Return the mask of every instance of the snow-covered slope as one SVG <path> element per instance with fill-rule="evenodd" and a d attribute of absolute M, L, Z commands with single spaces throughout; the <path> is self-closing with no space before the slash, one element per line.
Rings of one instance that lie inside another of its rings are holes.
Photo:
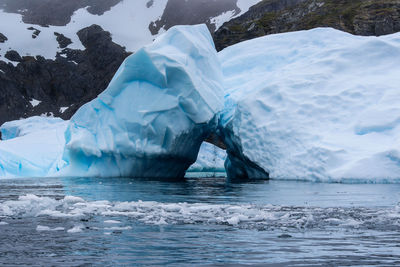
<path fill-rule="evenodd" d="M 67 47 L 74 49 L 84 49 L 76 34 L 81 29 L 96 24 L 100 26 L 105 30 L 110 32 L 115 43 L 125 46 L 128 51 L 134 52 L 144 45 L 151 43 L 158 34 L 165 31 L 161 29 L 155 36 L 150 32 L 149 25 L 160 18 L 163 14 L 169 0 L 158 0 L 154 1 L 144 0 L 123 0 L 101 15 L 92 14 L 85 8 L 81 8 L 75 11 L 71 18 L 69 23 L 64 26 L 54 26 L 50 23 L 48 27 L 32 24 L 23 23 L 23 15 L 16 13 L 7 13 L 3 10 L 0 10 L 0 33 L 4 34 L 8 39 L 5 43 L 0 43 L 0 60 L 8 61 L 3 57 L 8 50 L 16 50 L 21 56 L 30 55 L 34 56 L 41 55 L 47 58 L 51 59 L 55 58 L 57 52 L 61 50 L 54 34 L 56 32 L 61 34 L 71 39 L 72 44 Z M 215 18 L 207 17 L 208 13 L 213 14 L 213 10 L 207 9 L 207 4 L 203 5 L 204 21 L 194 21 L 194 23 L 204 23 L 210 21 L 218 27 L 232 18 L 240 15 L 247 11 L 250 7 L 261 0 L 252 0 L 248 1 L 240 0 L 229 0 L 241 11 L 229 10 L 224 11 Z M 175 23 L 183 23 L 186 21 L 179 21 L 179 12 L 184 12 L 176 8 L 174 16 L 178 18 Z M 191 0 L 182 2 L 182 4 L 189 2 L 188 8 L 190 9 L 190 2 L 195 0 Z M 35 30 L 41 31 L 33 38 Z M 199 12 L 194 9 L 193 12 Z"/>
<path fill-rule="evenodd" d="M 227 126 L 231 122 L 234 134 L 238 137 L 245 156 L 269 173 L 272 179 L 294 179 L 324 181 L 365 181 L 376 182 L 400 179 L 400 67 L 400 33 L 382 37 L 359 37 L 328 28 L 320 28 L 312 30 L 273 35 L 240 43 L 226 49 L 219 53 L 225 77 L 225 87 L 228 95 L 222 123 Z"/>
<path fill-rule="evenodd" d="M 126 47 L 128 51 L 135 51 L 139 48 L 151 42 L 154 38 L 151 34 L 148 28 L 149 24 L 161 15 L 168 0 L 162 0 L 156 1 L 151 7 L 147 8 L 145 0 L 138 0 L 136 1 L 123 1 L 115 6 L 109 11 L 100 16 L 91 14 L 84 8 L 77 10 L 72 17 L 70 22 L 64 26 L 55 26 L 43 27 L 38 25 L 26 24 L 22 21 L 22 15 L 18 14 L 6 13 L 0 10 L 0 32 L 4 34 L 9 40 L 0 45 L 0 55 L 4 57 L 5 52 L 10 48 L 17 51 L 22 55 L 40 55 L 50 59 L 55 58 L 57 51 L 61 51 L 57 42 L 54 32 L 60 33 L 71 39 L 72 43 L 68 48 L 77 49 L 84 49 L 76 34 L 81 29 L 94 24 L 100 25 L 103 29 L 112 33 L 113 41 Z M 27 28 L 32 27 L 41 31 L 37 38 L 32 38 L 32 31 Z"/>

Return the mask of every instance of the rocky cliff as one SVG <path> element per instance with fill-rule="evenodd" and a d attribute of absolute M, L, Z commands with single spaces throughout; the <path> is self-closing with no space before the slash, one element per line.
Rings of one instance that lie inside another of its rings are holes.
<path fill-rule="evenodd" d="M 396 32 L 400 30 L 400 0 L 291 0 L 265 0 L 254 6 L 245 14 L 224 24 L 215 34 L 215 42 L 218 49 L 220 50 L 235 43 L 269 34 L 310 29 L 317 27 L 330 27 L 358 35 L 374 35 L 378 36 Z"/>
<path fill-rule="evenodd" d="M 124 48 L 112 42 L 111 35 L 96 24 L 78 31 L 78 36 L 86 50 L 76 50 L 65 48 L 57 55 L 55 60 L 50 60 L 40 56 L 21 56 L 15 51 L 9 51 L 5 56 L 10 60 L 18 62 L 17 66 L 0 61 L 0 125 L 6 121 L 24 117 L 45 114 L 69 119 L 80 106 L 94 98 L 105 89 L 123 60 L 129 55 Z M 59 35 L 60 47 L 66 39 Z"/>

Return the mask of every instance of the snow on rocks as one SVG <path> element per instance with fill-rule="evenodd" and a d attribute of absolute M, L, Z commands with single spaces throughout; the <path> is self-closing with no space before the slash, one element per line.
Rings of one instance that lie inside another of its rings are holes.
<path fill-rule="evenodd" d="M 382 37 L 359 37 L 328 28 L 320 28 L 312 30 L 272 35 L 240 43 L 227 48 L 218 54 L 223 68 L 227 98 L 221 121 L 223 127 L 229 126 L 235 139 L 233 143 L 243 151 L 243 156 L 260 167 L 274 179 L 289 179 L 338 182 L 343 181 L 389 181 L 400 178 L 400 96 L 399 92 L 400 78 L 400 69 L 397 64 L 400 60 L 400 34 L 395 34 Z"/>
<path fill-rule="evenodd" d="M 216 114 L 223 108 L 222 73 L 210 33 L 205 25 L 196 26 L 179 26 L 171 28 L 168 32 L 156 39 L 154 43 L 141 49 L 126 59 L 117 72 L 107 89 L 96 99 L 79 109 L 71 120 L 66 132 L 66 144 L 63 159 L 57 168 L 63 168 L 60 174 L 66 176 L 70 175 L 114 177 L 115 176 L 181 178 L 190 165 L 195 162 L 201 143 L 217 126 Z"/>

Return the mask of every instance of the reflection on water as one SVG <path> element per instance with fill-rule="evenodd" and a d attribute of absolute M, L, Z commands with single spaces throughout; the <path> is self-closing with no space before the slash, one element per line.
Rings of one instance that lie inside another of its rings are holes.
<path fill-rule="evenodd" d="M 246 183 L 230 183 L 223 179 L 208 178 L 204 179 L 190 179 L 180 182 L 167 182 L 124 178 L 116 179 L 105 179 L 72 178 L 68 179 L 48 179 L 0 180 L 0 264 L 79 265 L 83 264 L 114 265 L 154 265 L 169 264 L 174 265 L 201 264 L 211 265 L 220 264 L 257 264 L 310 265 L 314 264 L 331 265 L 400 265 L 400 185 L 371 185 L 327 184 L 275 181 L 257 181 Z"/>

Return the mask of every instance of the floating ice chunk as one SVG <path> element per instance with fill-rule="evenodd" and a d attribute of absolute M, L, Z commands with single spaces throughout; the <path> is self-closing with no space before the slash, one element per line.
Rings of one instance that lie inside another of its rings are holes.
<path fill-rule="evenodd" d="M 66 231 L 69 233 L 78 233 L 83 231 L 84 226 L 82 225 L 75 225 L 74 227 Z"/>
<path fill-rule="evenodd" d="M 0 177 L 41 177 L 46 176 L 54 163 L 61 155 L 65 144 L 64 133 L 68 122 L 62 120 L 53 118 L 33 117 L 28 119 L 9 122 L 3 124 L 0 128 L 4 141 L 0 141 Z"/>
<path fill-rule="evenodd" d="M 119 69 L 108 87 L 99 97 L 80 108 L 71 120 L 66 133 L 66 145 L 63 158 L 58 167 L 63 169 L 60 175 L 101 176 L 160 177 L 182 178 L 189 166 L 195 162 L 201 143 L 217 126 L 216 114 L 223 108 L 222 73 L 210 33 L 205 25 L 181 26 L 172 28 L 155 40 L 153 44 L 141 49 L 126 59 Z"/>
<path fill-rule="evenodd" d="M 62 231 L 66 229 L 63 227 L 59 227 L 51 228 L 47 226 L 38 225 L 36 229 L 36 231 Z"/>
<path fill-rule="evenodd" d="M 38 225 L 36 229 L 38 231 L 50 231 L 50 227 L 46 226 L 44 226 Z"/>
<path fill-rule="evenodd" d="M 7 122 L 0 126 L 0 130 L 2 138 L 2 140 L 7 140 L 27 135 L 28 134 L 36 132 L 41 131 L 51 130 L 58 127 L 63 124 L 67 125 L 66 124 L 67 122 L 59 118 L 54 118 L 34 116 L 29 118 L 12 121 Z"/>
<path fill-rule="evenodd" d="M 399 100 L 400 68 L 396 62 L 400 62 L 400 33 L 381 37 L 362 37 L 327 28 L 319 28 L 311 30 L 266 36 L 237 44 L 227 48 L 219 53 L 225 79 L 226 100 L 220 123 L 223 128 L 228 149 L 227 171 L 230 176 L 241 176 L 238 166 L 243 165 L 243 172 L 248 172 L 249 163 L 253 163 L 275 179 L 292 179 L 324 181 L 364 180 L 387 181 L 400 178 L 400 117 Z"/>
<path fill-rule="evenodd" d="M 129 230 L 133 228 L 130 226 L 126 226 L 124 227 L 107 227 L 103 229 L 106 230 L 116 231 L 121 230 L 119 231 L 123 230 Z"/>
<path fill-rule="evenodd" d="M 201 146 L 196 162 L 188 169 L 188 172 L 225 172 L 224 164 L 226 157 L 226 152 L 222 149 L 209 143 L 204 142 Z"/>

